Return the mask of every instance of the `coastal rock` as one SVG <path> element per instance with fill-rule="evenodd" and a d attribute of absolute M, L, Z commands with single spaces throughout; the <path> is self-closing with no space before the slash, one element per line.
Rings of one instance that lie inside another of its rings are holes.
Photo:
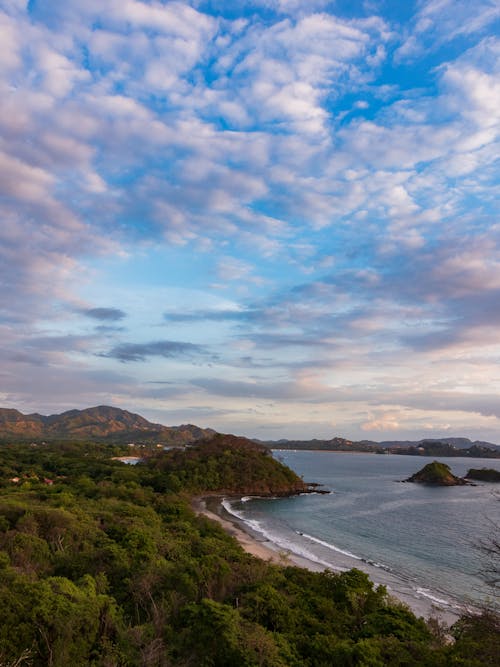
<path fill-rule="evenodd" d="M 426 465 L 419 471 L 404 481 L 406 482 L 419 483 L 438 486 L 449 486 L 466 485 L 468 482 L 464 479 L 453 475 L 448 465 L 434 460 L 433 462 Z"/>
<path fill-rule="evenodd" d="M 472 479 L 480 481 L 489 482 L 493 482 L 500 483 L 500 471 L 493 469 L 483 468 L 481 469 L 469 469 L 466 475 L 466 479 Z"/>

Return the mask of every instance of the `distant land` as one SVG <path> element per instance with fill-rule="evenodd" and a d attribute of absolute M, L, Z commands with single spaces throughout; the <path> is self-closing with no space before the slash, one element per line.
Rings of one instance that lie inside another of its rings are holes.
<path fill-rule="evenodd" d="M 383 454 L 388 453 L 427 456 L 461 457 L 465 456 L 481 458 L 500 458 L 500 445 L 482 441 L 475 441 L 462 437 L 447 437 L 439 439 L 423 439 L 416 441 L 383 441 L 379 442 L 366 440 L 360 441 L 353 441 L 340 437 L 335 437 L 329 440 L 314 439 L 310 440 L 291 440 L 283 439 L 275 441 L 261 441 L 264 445 L 274 449 L 291 449 L 335 451 L 352 451 Z"/>
<path fill-rule="evenodd" d="M 36 413 L 25 415 L 15 409 L 0 408 L 0 441 L 27 441 L 82 440 L 89 439 L 120 444 L 129 443 L 160 443 L 172 446 L 183 446 L 212 436 L 217 432 L 212 429 L 205 429 L 191 424 L 176 426 L 167 426 L 150 422 L 139 415 L 119 408 L 107 406 L 97 406 L 81 410 L 76 409 L 47 416 Z M 465 456 L 483 458 L 500 458 L 500 445 L 458 437 L 448 437 L 437 439 L 423 439 L 416 441 L 353 441 L 340 437 L 328 439 L 294 440 L 283 439 L 272 441 L 253 440 L 271 449 L 291 449 L 364 452 L 440 456 Z"/>
<path fill-rule="evenodd" d="M 106 406 L 99 406 L 81 410 L 74 409 L 62 413 L 46 416 L 36 413 L 25 415 L 17 410 L 0 408 L 0 440 L 14 440 L 18 441 L 29 440 L 77 440 L 94 439 L 119 443 L 134 442 L 157 442 L 169 445 L 185 445 L 215 434 L 212 429 L 204 429 L 190 424 L 170 427 L 150 422 L 139 415 L 118 408 Z"/>

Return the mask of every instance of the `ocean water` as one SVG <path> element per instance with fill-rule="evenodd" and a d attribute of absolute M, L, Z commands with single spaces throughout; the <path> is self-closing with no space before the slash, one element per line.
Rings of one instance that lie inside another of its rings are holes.
<path fill-rule="evenodd" d="M 409 456 L 275 450 L 273 455 L 294 470 L 307 482 L 319 482 L 332 492 L 327 495 L 313 494 L 274 499 L 246 498 L 223 502 L 226 509 L 275 546 L 334 570 L 357 567 L 366 571 L 374 582 L 386 585 L 389 591 L 409 601 L 423 599 L 453 613 L 485 602 L 494 603 L 492 588 L 487 585 L 481 572 L 488 565 L 485 554 L 477 545 L 493 536 L 494 524 L 500 525 L 500 489 L 498 485 L 478 482 L 477 486 L 437 487 L 399 483 L 435 458 Z M 500 469 L 500 459 L 437 458 L 449 465 L 455 475 L 463 476 L 470 467 Z"/>

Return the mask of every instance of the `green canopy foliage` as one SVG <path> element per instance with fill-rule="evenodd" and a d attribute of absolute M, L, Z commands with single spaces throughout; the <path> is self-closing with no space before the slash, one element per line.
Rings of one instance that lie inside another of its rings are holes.
<path fill-rule="evenodd" d="M 424 621 L 389 599 L 383 586 L 376 588 L 364 573 L 356 570 L 338 574 L 328 571 L 317 573 L 294 567 L 279 567 L 250 556 L 217 524 L 193 513 L 189 503 L 190 493 L 239 492 L 289 493 L 301 489 L 303 482 L 258 446 L 219 435 L 209 442 L 184 450 L 156 453 L 134 467 L 111 460 L 126 450 L 92 444 L 1 447 L 0 465 L 0 666 L 29 665 L 36 667 L 124 666 L 291 667 L 413 665 L 494 665 L 493 651 L 484 648 L 498 630 L 497 621 L 470 617 L 455 628 L 456 642 L 450 645 L 439 642 Z"/>

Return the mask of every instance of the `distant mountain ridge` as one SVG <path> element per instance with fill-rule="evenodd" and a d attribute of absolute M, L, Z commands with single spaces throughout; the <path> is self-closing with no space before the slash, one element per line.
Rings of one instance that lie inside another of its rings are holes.
<path fill-rule="evenodd" d="M 261 441 L 267 446 L 272 448 L 341 451 L 361 451 L 372 452 L 377 451 L 381 452 L 385 451 L 397 453 L 423 453 L 418 450 L 424 450 L 430 454 L 447 456 L 463 452 L 469 455 L 478 454 L 486 450 L 500 452 L 500 445 L 482 441 L 475 441 L 462 437 L 447 437 L 436 439 L 427 438 L 414 441 L 407 441 L 399 440 L 378 442 L 369 440 L 354 441 L 339 437 L 328 439 L 294 440 L 283 439 L 272 441 Z"/>
<path fill-rule="evenodd" d="M 24 414 L 15 409 L 0 408 L 0 441 L 11 440 L 19 441 L 30 440 L 77 440 L 94 439 L 118 443 L 137 442 L 156 442 L 168 445 L 184 445 L 212 436 L 217 432 L 212 429 L 206 429 L 190 424 L 178 426 L 167 426 L 150 422 L 138 414 L 114 407 L 102 405 L 81 410 L 73 409 L 62 413 L 45 416 L 38 413 Z M 368 440 L 354 441 L 339 437 L 328 439 L 262 441 L 253 439 L 269 448 L 339 451 L 354 451 L 426 454 L 439 456 L 474 455 L 481 456 L 490 451 L 500 454 L 500 446 L 489 442 L 475 441 L 460 437 L 448 437 L 437 439 L 423 439 L 415 441 L 404 441 L 400 440 L 376 442 Z"/>
<path fill-rule="evenodd" d="M 0 439 L 15 439 L 19 440 L 34 439 L 50 440 L 59 439 L 77 440 L 91 438 L 95 438 L 113 441 L 150 441 L 155 440 L 162 443 L 183 445 L 214 434 L 213 429 L 204 429 L 190 424 L 170 427 L 150 422 L 141 416 L 119 408 L 107 406 L 98 406 L 81 410 L 75 409 L 47 416 L 36 413 L 25 415 L 14 409 L 0 408 Z"/>
<path fill-rule="evenodd" d="M 392 441 L 383 441 L 376 443 L 374 443 L 385 448 L 398 447 L 402 447 L 421 446 L 427 443 L 442 443 L 450 445 L 458 449 L 467 449 L 473 446 L 479 447 L 496 448 L 500 449 L 500 445 L 499 445 L 485 441 L 471 441 L 470 439 L 463 437 L 444 437 L 442 438 L 426 438 L 415 441 L 402 441 L 398 440 Z M 369 441 L 360 441 L 363 442 L 371 442 Z"/>

